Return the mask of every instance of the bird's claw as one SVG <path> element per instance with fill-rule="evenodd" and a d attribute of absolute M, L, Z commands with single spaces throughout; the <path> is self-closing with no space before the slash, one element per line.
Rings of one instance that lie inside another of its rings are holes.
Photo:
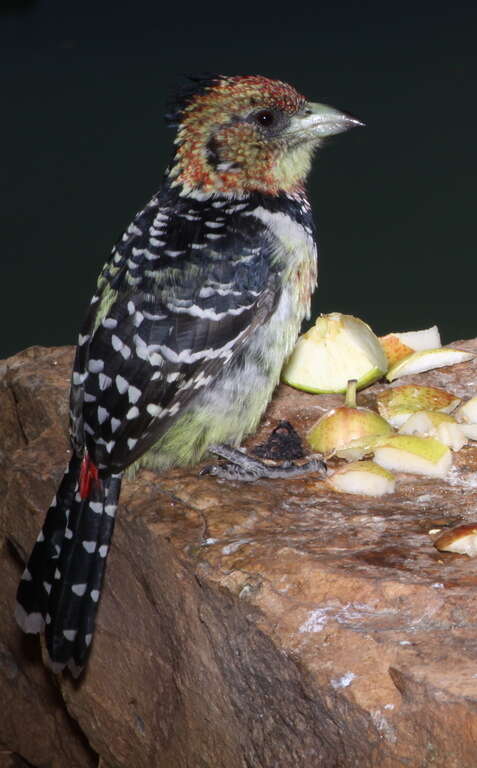
<path fill-rule="evenodd" d="M 246 482 L 252 482 L 262 478 L 268 479 L 289 478 L 313 472 L 326 473 L 326 464 L 319 458 L 315 457 L 301 465 L 296 465 L 289 461 L 285 461 L 275 465 L 269 465 L 257 458 L 248 455 L 238 449 L 223 445 L 211 445 L 208 451 L 226 460 L 223 464 L 209 464 L 200 471 L 200 475 L 210 475 L 227 480 Z"/>

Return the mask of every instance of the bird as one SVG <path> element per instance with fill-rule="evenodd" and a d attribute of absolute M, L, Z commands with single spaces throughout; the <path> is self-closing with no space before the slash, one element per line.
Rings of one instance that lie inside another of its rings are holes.
<path fill-rule="evenodd" d="M 175 134 L 172 156 L 159 190 L 131 222 L 102 269 L 78 339 L 70 389 L 70 460 L 19 583 L 15 618 L 24 632 L 45 634 L 46 662 L 56 674 L 66 669 L 77 678 L 88 660 L 123 476 L 144 467 L 161 472 L 173 467 L 194 465 L 210 452 L 232 461 L 224 476 L 248 479 L 259 476 L 259 462 L 238 449 L 243 438 L 255 430 L 279 380 L 282 365 L 293 349 L 317 282 L 317 246 L 312 214 L 305 187 L 314 154 L 326 137 L 363 124 L 356 117 L 324 104 L 310 102 L 289 84 L 260 75 L 193 75 L 168 110 L 167 119 Z M 211 474 L 220 474 L 222 468 L 214 466 Z"/>

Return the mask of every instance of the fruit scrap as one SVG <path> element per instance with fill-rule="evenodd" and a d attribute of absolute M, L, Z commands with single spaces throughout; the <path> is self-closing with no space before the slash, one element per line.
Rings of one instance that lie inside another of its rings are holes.
<path fill-rule="evenodd" d="M 441 347 L 441 340 L 437 325 L 430 328 L 418 331 L 402 332 L 393 332 L 378 338 L 388 359 L 389 366 L 392 366 L 400 360 L 416 352 Z"/>
<path fill-rule="evenodd" d="M 399 361 L 390 368 L 386 375 L 387 380 L 391 382 L 397 378 L 402 376 L 420 373 L 432 369 L 453 365 L 471 360 L 475 356 L 471 353 L 450 347 L 442 347 L 437 349 L 415 352 Z"/>
<path fill-rule="evenodd" d="M 477 424 L 477 396 L 475 396 L 470 399 L 460 406 L 455 415 L 457 421 L 464 423 L 471 424 Z"/>
<path fill-rule="evenodd" d="M 336 471 L 326 480 L 335 491 L 374 496 L 379 496 L 389 493 L 393 493 L 395 488 L 395 479 L 393 474 L 372 461 L 356 461 L 344 466 Z"/>
<path fill-rule="evenodd" d="M 391 435 L 388 440 L 376 448 L 374 454 L 374 460 L 386 469 L 441 478 L 445 477 L 452 464 L 452 457 L 449 448 L 437 440 L 431 437 L 423 437 L 404 435 Z"/>
<path fill-rule="evenodd" d="M 477 441 L 477 423 L 468 424 L 464 423 L 460 423 L 460 427 L 462 431 L 468 440 Z"/>
<path fill-rule="evenodd" d="M 404 424 L 399 428 L 399 434 L 410 435 L 417 435 L 433 437 L 457 452 L 468 442 L 461 425 L 457 424 L 456 420 L 451 416 L 447 414 L 434 411 L 421 411 L 410 416 Z"/>
<path fill-rule="evenodd" d="M 300 337 L 283 371 L 282 376 L 284 382 L 298 389 L 315 393 L 336 393 L 345 392 L 348 380 L 356 378 L 358 390 L 382 377 L 388 367 L 386 356 L 377 338 L 369 326 L 358 318 L 336 312 L 318 317 L 314 326 Z"/>
<path fill-rule="evenodd" d="M 433 542 L 435 547 L 441 551 L 447 551 L 461 554 L 465 554 L 472 557 L 477 555 L 477 523 L 471 523 L 469 524 L 463 524 L 456 527 L 443 533 Z"/>
<path fill-rule="evenodd" d="M 350 380 L 348 386 L 345 405 L 329 411 L 319 418 L 308 434 L 308 442 L 313 449 L 326 456 L 331 456 L 338 449 L 345 448 L 352 440 L 387 435 L 392 432 L 392 428 L 383 418 L 373 411 L 356 405 L 356 380 Z"/>
<path fill-rule="evenodd" d="M 414 413 L 422 410 L 449 413 L 455 409 L 461 401 L 458 397 L 444 390 L 432 387 L 416 385 L 400 385 L 388 389 L 379 394 L 376 399 L 378 410 L 381 416 L 396 428 L 400 427 Z"/>

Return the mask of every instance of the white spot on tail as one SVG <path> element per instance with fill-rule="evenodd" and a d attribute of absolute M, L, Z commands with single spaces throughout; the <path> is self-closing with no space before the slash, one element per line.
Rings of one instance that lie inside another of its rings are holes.
<path fill-rule="evenodd" d="M 88 370 L 93 373 L 99 373 L 103 370 L 104 366 L 104 361 L 99 359 L 90 359 L 88 363 Z"/>
<path fill-rule="evenodd" d="M 86 592 L 87 584 L 85 583 L 82 584 L 78 584 L 72 585 L 71 590 L 73 593 L 79 596 L 83 596 Z"/>
<path fill-rule="evenodd" d="M 38 612 L 27 614 L 24 608 L 17 602 L 15 610 L 15 617 L 18 624 L 25 633 L 38 633 L 43 631 L 44 627 L 44 620 L 42 614 Z"/>

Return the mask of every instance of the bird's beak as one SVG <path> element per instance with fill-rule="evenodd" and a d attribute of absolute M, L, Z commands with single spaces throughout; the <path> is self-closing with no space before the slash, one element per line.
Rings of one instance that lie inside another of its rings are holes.
<path fill-rule="evenodd" d="M 340 133 L 357 126 L 364 126 L 363 122 L 352 116 L 327 105 L 319 103 L 312 103 L 308 102 L 303 112 L 294 118 L 295 123 L 294 129 L 307 134 L 311 137 L 321 138 Z"/>

